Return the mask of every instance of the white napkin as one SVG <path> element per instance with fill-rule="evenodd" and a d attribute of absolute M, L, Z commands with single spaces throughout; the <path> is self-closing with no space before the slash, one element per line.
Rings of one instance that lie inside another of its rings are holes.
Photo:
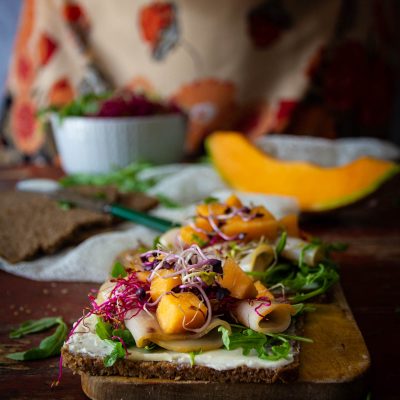
<path fill-rule="evenodd" d="M 113 261 L 118 254 L 126 249 L 135 247 L 139 241 L 150 244 L 159 233 L 127 222 L 115 232 L 98 235 L 88 239 L 76 247 L 65 250 L 55 255 L 42 257 L 33 261 L 11 264 L 0 258 L 0 268 L 8 272 L 31 279 L 47 281 L 74 281 L 103 282 L 111 269 Z M 163 194 L 183 207 L 175 209 L 160 206 L 153 210 L 153 214 L 181 223 L 189 216 L 194 214 L 194 204 L 211 195 L 225 200 L 232 192 L 210 165 L 191 165 L 173 164 L 144 170 L 141 174 L 142 178 L 156 177 L 161 178 L 160 182 L 149 190 L 149 194 Z M 395 159 L 400 157 L 400 150 L 393 145 L 374 139 L 344 139 L 333 141 L 324 139 L 278 135 L 259 139 L 258 144 L 265 151 L 281 159 L 292 160 L 297 159 L 311 161 L 325 166 L 338 165 L 349 162 L 361 155 L 370 155 L 386 159 Z M 269 196 L 236 192 L 243 202 L 264 205 L 278 218 L 291 213 L 298 213 L 299 209 L 295 199 L 281 196 Z"/>
<path fill-rule="evenodd" d="M 0 258 L 0 269 L 16 275 L 35 280 L 48 281 L 103 282 L 107 277 L 116 256 L 124 250 L 135 247 L 141 242 L 151 245 L 158 232 L 126 222 L 115 232 L 93 236 L 74 248 L 66 249 L 54 255 L 44 256 L 36 260 L 11 264 Z M 233 191 L 227 190 L 225 185 L 210 165 L 180 165 L 174 166 L 157 167 L 143 171 L 144 176 L 164 177 L 161 181 L 149 191 L 153 194 L 161 193 L 184 207 L 173 209 L 160 206 L 151 213 L 174 221 L 181 222 L 194 213 L 194 204 L 211 195 L 225 200 Z M 239 197 L 246 203 L 252 202 L 265 205 L 278 218 L 288 213 L 297 213 L 299 209 L 294 199 L 286 197 L 238 193 Z"/>
<path fill-rule="evenodd" d="M 364 138 L 346 138 L 334 140 L 303 136 L 281 135 L 269 135 L 257 139 L 257 146 L 266 153 L 281 160 L 294 161 L 308 161 L 326 167 L 337 166 L 346 164 L 362 156 L 368 156 L 388 160 L 398 160 L 400 157 L 400 149 L 393 144 L 379 139 L 363 137 Z"/>

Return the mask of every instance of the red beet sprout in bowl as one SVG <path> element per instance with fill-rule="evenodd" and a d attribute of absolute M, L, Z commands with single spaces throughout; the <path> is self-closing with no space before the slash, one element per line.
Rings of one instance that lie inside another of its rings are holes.
<path fill-rule="evenodd" d="M 123 92 L 101 101 L 97 112 L 90 116 L 113 118 L 111 117 L 131 117 L 159 115 L 182 113 L 175 103 L 163 103 L 154 101 L 141 94 L 136 94 L 129 92 Z"/>

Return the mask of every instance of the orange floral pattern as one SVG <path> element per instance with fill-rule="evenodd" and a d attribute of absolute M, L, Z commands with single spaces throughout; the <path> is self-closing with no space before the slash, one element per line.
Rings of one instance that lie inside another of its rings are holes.
<path fill-rule="evenodd" d="M 336 0 L 318 1 L 312 9 L 282 0 L 238 1 L 231 5 L 230 0 L 220 0 L 218 7 L 213 7 L 213 1 L 189 2 L 182 0 L 142 0 L 138 2 L 124 1 L 110 14 L 110 0 L 85 1 L 81 0 L 23 0 L 23 4 L 7 87 L 13 98 L 8 136 L 20 151 L 31 155 L 40 154 L 44 136 L 35 117 L 37 109 L 51 105 L 61 106 L 94 85 L 84 84 L 97 79 L 86 66 L 98 67 L 99 75 L 116 90 L 126 89 L 173 101 L 188 113 L 188 152 L 198 153 L 204 139 L 211 131 L 219 129 L 239 129 L 252 138 L 273 132 L 300 133 L 330 137 L 369 134 L 387 136 L 393 100 L 394 74 L 399 62 L 389 55 L 400 48 L 396 34 L 398 12 L 390 1 L 373 0 L 369 6 L 370 21 L 359 21 L 353 13 L 346 13 L 346 7 L 339 8 Z M 311 32 L 307 24 L 312 12 L 319 13 Z M 234 10 L 228 19 L 222 3 Z M 357 39 L 350 32 L 359 32 Z M 122 11 L 127 18 L 119 18 Z M 295 52 L 288 51 L 298 45 Z"/>
<path fill-rule="evenodd" d="M 230 129 L 233 124 L 237 107 L 235 86 L 232 82 L 220 81 L 213 79 L 203 79 L 183 86 L 171 99 L 189 114 L 189 126 L 187 148 L 188 152 L 195 152 L 199 147 L 206 135 L 217 129 Z"/>
<path fill-rule="evenodd" d="M 36 115 L 37 110 L 33 102 L 27 98 L 23 98 L 14 104 L 11 119 L 11 125 L 13 132 L 13 138 L 17 147 L 26 154 L 35 154 L 44 142 L 44 136 L 40 130 Z"/>
<path fill-rule="evenodd" d="M 176 8 L 174 4 L 170 3 L 156 1 L 142 8 L 140 12 L 139 21 L 140 28 L 143 39 L 150 45 L 154 59 L 157 60 L 162 60 L 171 49 L 177 44 L 179 37 L 176 16 Z"/>
<path fill-rule="evenodd" d="M 39 62 L 40 66 L 45 66 L 50 60 L 57 49 L 58 47 L 56 40 L 46 33 L 43 33 L 40 38 L 39 40 L 38 47 L 38 54 Z"/>
<path fill-rule="evenodd" d="M 57 106 L 62 106 L 73 100 L 75 96 L 75 92 L 67 77 L 63 77 L 54 83 L 51 88 L 48 95 L 48 101 L 50 105 Z"/>

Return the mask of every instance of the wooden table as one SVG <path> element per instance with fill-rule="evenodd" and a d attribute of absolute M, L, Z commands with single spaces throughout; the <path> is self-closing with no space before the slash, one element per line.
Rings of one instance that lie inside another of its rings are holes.
<path fill-rule="evenodd" d="M 396 177 L 372 197 L 352 207 L 318 216 L 303 215 L 301 222 L 302 228 L 326 241 L 341 241 L 349 244 L 348 251 L 340 255 L 342 286 L 371 354 L 370 391 L 373 399 L 400 399 L 399 379 L 400 375 L 400 347 L 398 343 L 400 328 L 400 177 Z M 3 300 L 0 315 L 0 399 L 39 399 L 43 398 L 72 399 L 86 399 L 81 390 L 80 379 L 64 369 L 61 385 L 51 389 L 50 384 L 58 375 L 58 358 L 41 361 L 15 362 L 4 357 L 6 353 L 23 350 L 38 343 L 45 335 L 32 335 L 19 340 L 8 339 L 8 333 L 22 321 L 60 314 L 69 325 L 78 318 L 87 302 L 87 293 L 96 285 L 84 283 L 36 282 L 0 272 L 0 293 Z M 61 173 L 58 169 L 28 168 L 0 170 L 0 189 L 11 187 L 17 179 L 38 176 L 58 177 Z"/>

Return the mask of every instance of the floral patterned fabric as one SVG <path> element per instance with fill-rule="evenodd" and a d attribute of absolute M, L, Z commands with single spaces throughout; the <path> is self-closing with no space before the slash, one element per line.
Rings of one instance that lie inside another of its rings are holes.
<path fill-rule="evenodd" d="M 393 70 L 398 60 L 391 56 L 398 47 L 395 15 L 399 15 L 395 1 L 315 0 L 304 2 L 293 0 L 176 0 L 172 1 L 130 0 L 25 0 L 21 16 L 9 77 L 9 88 L 13 99 L 10 121 L 11 142 L 22 152 L 29 155 L 36 155 L 45 148 L 46 136 L 35 115 L 41 107 L 66 103 L 82 92 L 90 70 L 94 65 L 107 86 L 113 89 L 127 88 L 174 101 L 189 114 L 187 150 L 193 153 L 199 149 L 205 136 L 215 129 L 240 129 L 252 138 L 275 131 L 332 137 L 363 134 L 384 135 L 391 109 L 393 94 Z"/>

